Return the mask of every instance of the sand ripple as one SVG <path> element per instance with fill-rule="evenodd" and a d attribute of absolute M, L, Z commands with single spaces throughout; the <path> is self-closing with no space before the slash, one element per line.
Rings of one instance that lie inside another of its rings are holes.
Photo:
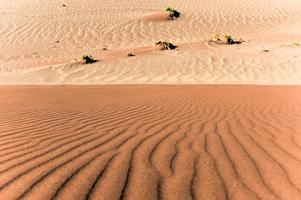
<path fill-rule="evenodd" d="M 57 1 L 18 0 L 14 1 L 5 0 L 0 6 L 0 84 L 138 84 L 142 83 L 151 84 L 210 84 L 215 83 L 238 84 L 301 84 L 301 45 L 301 8 L 299 0 L 219 0 L 184 1 L 172 0 L 166 6 L 166 1 L 154 1 L 138 0 L 133 2 L 108 0 L 99 2 L 95 0 L 79 1 L 64 0 L 65 7 Z M 159 40 L 167 40 L 185 48 L 179 48 L 179 52 L 151 52 L 128 59 L 126 55 L 130 51 L 145 47 L 150 47 Z M 238 46 L 216 46 L 208 44 L 209 39 L 214 33 L 230 34 L 235 37 L 244 39 L 246 42 Z M 74 65 L 74 60 L 79 58 L 85 53 L 94 54 L 101 62 L 90 66 Z M 169 5 L 179 10 L 183 14 L 176 20 L 166 20 L 163 11 Z M 124 51 L 123 55 L 116 56 L 107 63 L 102 51 L 104 47 L 112 51 Z"/>
<path fill-rule="evenodd" d="M 0 98 L 0 195 L 2 199 L 184 199 L 301 199 L 301 139 L 300 134 L 301 114 L 301 92 L 299 87 L 199 86 L 114 86 L 94 87 L 81 87 L 1 87 Z"/>

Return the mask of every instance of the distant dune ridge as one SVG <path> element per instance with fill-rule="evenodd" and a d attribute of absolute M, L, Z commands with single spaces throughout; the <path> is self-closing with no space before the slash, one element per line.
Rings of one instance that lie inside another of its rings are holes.
<path fill-rule="evenodd" d="M 121 199 L 184 199 L 274 199 L 297 200 L 301 199 L 301 114 L 301 87 L 215 86 L 93 86 L 37 87 L 30 86 L 8 87 L 0 86 L 0 197 L 5 200 L 16 199 L 104 199 L 108 200 Z"/>
<path fill-rule="evenodd" d="M 3 0 L 0 6 L 0 84 L 158 84 L 261 84 L 265 85 L 301 84 L 301 44 L 301 6 L 299 0 L 201 0 L 197 1 L 161 0 L 152 1 L 140 0 L 135 1 L 121 0 L 117 1 L 111 0 L 100 1 L 94 0 L 67 0 L 62 3 L 58 1 L 16 0 Z M 229 34 L 236 38 L 246 40 L 243 44 L 231 46 L 214 44 L 207 41 L 216 33 Z M 153 46 L 158 40 L 166 40 L 180 47 L 178 51 L 157 51 Z M 84 54 L 90 54 L 100 61 L 88 66 L 81 64 L 74 60 L 79 58 Z M 168 13 L 164 11 L 168 5 L 181 11 L 181 17 L 175 20 L 168 20 Z M 134 53 L 136 57 L 127 57 L 128 53 Z M 107 47 L 107 51 L 101 50 Z"/>

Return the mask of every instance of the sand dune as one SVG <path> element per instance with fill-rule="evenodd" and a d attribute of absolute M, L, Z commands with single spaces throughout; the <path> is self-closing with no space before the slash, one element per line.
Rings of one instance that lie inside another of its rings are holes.
<path fill-rule="evenodd" d="M 61 0 L 2 0 L 0 6 L 0 87 L 0 200 L 28 199 L 32 200 L 65 199 L 136 200 L 176 200 L 223 199 L 244 200 L 254 199 L 277 200 L 301 200 L 301 87 L 283 85 L 301 85 L 301 0 L 196 0 L 192 1 L 176 0 L 134 0 Z M 219 34 L 230 34 L 236 39 L 244 42 L 234 45 L 211 41 L 212 35 Z M 159 41 L 172 42 L 178 49 L 164 51 L 154 44 Z M 180 17 L 172 21 L 165 9 L 168 5 L 182 12 Z M 86 65 L 78 59 L 84 54 L 91 55 L 97 62 Z M 75 86 L 75 85 L 94 85 L 108 86 Z M 273 86 L 248 86 L 251 85 L 275 85 Z M 215 87 L 209 84 L 223 84 Z M 52 86 L 48 85 L 74 85 L 68 86 Z M 246 86 L 229 86 L 237 84 Z M 195 84 L 208 86 L 192 86 Z"/>
<path fill-rule="evenodd" d="M 301 139 L 300 134 L 301 126 L 301 87 L 214 86 L 72 86 L 58 87 L 20 86 L 1 86 L 0 91 L 0 199 L 132 199 L 290 199 L 301 199 Z"/>
<path fill-rule="evenodd" d="M 67 0 L 63 2 L 51 0 L 47 1 L 27 0 L 4 0 L 0 6 L 0 84 L 155 84 L 277 84 L 301 84 L 301 73 L 300 69 L 301 59 L 301 5 L 299 0 L 213 0 L 185 1 L 173 0 L 167 2 L 163 0 L 150 1 L 142 0 L 133 1 L 121 0 L 117 2 L 112 0 L 99 1 L 93 0 Z M 127 58 L 127 53 L 146 47 L 152 47 L 157 40 L 167 40 L 181 47 L 179 51 L 157 52 L 150 51 L 132 58 Z M 213 45 L 208 43 L 209 38 L 215 33 L 230 34 L 238 39 L 243 38 L 246 42 L 237 46 Z M 101 61 L 89 66 L 75 63 L 74 59 L 78 59 L 85 53 L 98 57 Z M 181 17 L 175 20 L 166 20 L 164 9 L 168 6 L 172 6 L 182 13 Z M 117 52 L 112 59 L 108 60 L 102 49 L 107 47 L 111 53 Z M 123 55 L 117 54 L 123 51 Z"/>

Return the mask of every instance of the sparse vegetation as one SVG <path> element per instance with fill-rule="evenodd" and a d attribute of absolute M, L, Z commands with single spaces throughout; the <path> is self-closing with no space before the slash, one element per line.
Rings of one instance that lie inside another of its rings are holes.
<path fill-rule="evenodd" d="M 233 45 L 234 44 L 238 44 L 243 43 L 241 41 L 233 39 L 231 35 L 225 35 L 225 39 L 227 44 Z"/>
<path fill-rule="evenodd" d="M 181 13 L 174 9 L 170 7 L 166 8 L 166 11 L 170 12 L 169 13 L 169 18 L 173 20 L 179 17 L 180 17 Z"/>
<path fill-rule="evenodd" d="M 220 34 L 216 34 L 212 36 L 209 40 L 211 42 L 221 41 L 221 38 Z"/>
<path fill-rule="evenodd" d="M 224 35 L 224 39 L 225 43 L 231 45 L 236 44 L 240 44 L 244 41 L 241 40 L 237 40 L 233 39 L 234 38 L 230 35 Z M 216 34 L 208 41 L 213 42 L 218 42 L 223 41 L 221 36 L 220 34 Z"/>
<path fill-rule="evenodd" d="M 90 55 L 84 55 L 81 57 L 81 61 L 85 64 L 91 64 L 96 62 L 98 60 L 92 59 L 94 58 Z"/>
<path fill-rule="evenodd" d="M 128 53 L 127 56 L 129 57 L 131 57 L 136 56 L 132 53 Z"/>
<path fill-rule="evenodd" d="M 158 45 L 162 47 L 161 50 L 173 50 L 177 48 L 178 47 L 173 44 L 166 41 L 159 41 L 155 44 Z"/>

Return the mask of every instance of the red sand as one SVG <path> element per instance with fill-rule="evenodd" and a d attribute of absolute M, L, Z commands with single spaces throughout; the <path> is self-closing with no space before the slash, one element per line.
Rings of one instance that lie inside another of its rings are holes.
<path fill-rule="evenodd" d="M 101 199 L 107 200 L 114 199 L 169 199 L 173 200 L 208 199 L 301 199 L 301 87 L 218 86 L 46 86 L 0 86 L 0 199 Z"/>

